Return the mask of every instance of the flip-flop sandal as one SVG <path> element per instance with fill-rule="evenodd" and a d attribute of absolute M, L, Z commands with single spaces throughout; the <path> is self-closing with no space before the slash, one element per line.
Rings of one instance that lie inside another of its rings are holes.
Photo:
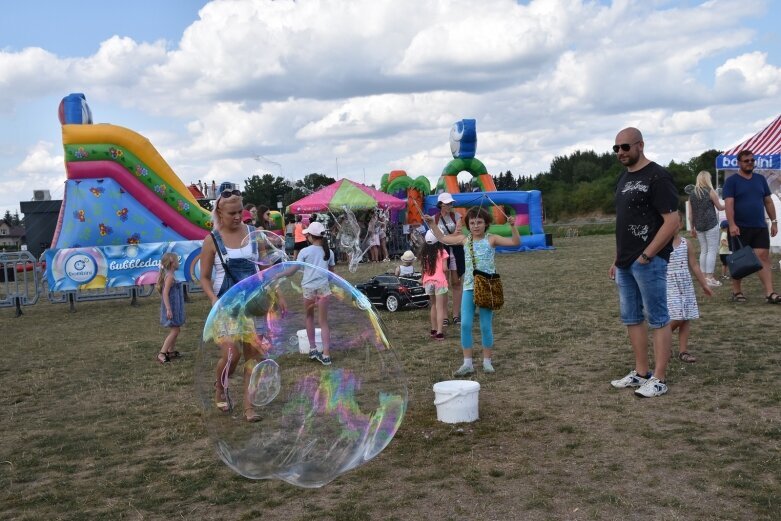
<path fill-rule="evenodd" d="M 156 361 L 161 364 L 169 363 L 170 359 L 168 354 L 163 352 L 159 352 L 156 358 Z M 161 356 L 162 354 L 162 358 L 161 360 Z"/>
<path fill-rule="evenodd" d="M 688 352 L 680 352 L 678 356 L 678 357 L 682 362 L 687 363 L 695 363 L 696 361 L 696 357 L 690 353 Z"/>
<path fill-rule="evenodd" d="M 180 352 L 175 350 L 176 351 L 168 352 L 167 354 L 170 359 L 174 359 L 181 358 L 182 356 Z"/>
<path fill-rule="evenodd" d="M 748 301 L 742 292 L 737 292 L 739 293 L 733 293 L 729 299 L 733 302 L 740 303 L 744 303 Z"/>
<path fill-rule="evenodd" d="M 772 293 L 766 297 L 766 302 L 769 304 L 781 304 L 781 295 L 778 295 L 778 294 L 774 292 Z"/>
<path fill-rule="evenodd" d="M 262 420 L 262 416 L 254 411 L 252 408 L 247 408 L 249 409 L 245 409 L 245 421 L 252 423 L 261 421 Z"/>

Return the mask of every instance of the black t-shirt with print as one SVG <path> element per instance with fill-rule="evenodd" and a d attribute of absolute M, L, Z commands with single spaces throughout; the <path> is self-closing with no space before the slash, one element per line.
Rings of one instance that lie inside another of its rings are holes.
<path fill-rule="evenodd" d="M 677 211 L 678 205 L 678 194 L 669 171 L 652 162 L 636 172 L 624 171 L 619 179 L 615 195 L 616 205 L 616 267 L 627 268 L 640 256 L 662 226 L 663 220 L 662 215 Z M 672 238 L 656 255 L 668 261 L 672 248 Z"/>

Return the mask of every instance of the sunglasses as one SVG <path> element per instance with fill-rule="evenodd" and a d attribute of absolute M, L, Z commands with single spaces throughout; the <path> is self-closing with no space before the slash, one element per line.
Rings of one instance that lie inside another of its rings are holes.
<path fill-rule="evenodd" d="M 225 198 L 229 198 L 233 196 L 241 196 L 241 191 L 237 190 L 228 190 L 226 189 L 221 192 L 219 197 L 215 205 L 215 210 L 219 208 L 219 203 L 220 199 Z"/>
<path fill-rule="evenodd" d="M 632 146 L 636 144 L 642 142 L 640 141 L 636 141 L 636 142 L 629 144 L 626 143 L 618 145 L 614 145 L 612 148 L 614 153 L 618 153 L 619 149 L 625 152 L 630 150 Z"/>
<path fill-rule="evenodd" d="M 756 160 L 754 159 L 744 159 L 740 161 L 744 163 L 755 163 Z"/>
<path fill-rule="evenodd" d="M 225 190 L 221 192 L 220 197 L 223 198 L 228 198 L 234 196 L 241 196 L 241 191 L 237 190 Z"/>

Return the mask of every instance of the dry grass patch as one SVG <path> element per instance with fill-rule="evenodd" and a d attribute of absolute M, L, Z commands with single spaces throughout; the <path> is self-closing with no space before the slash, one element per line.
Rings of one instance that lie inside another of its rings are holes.
<path fill-rule="evenodd" d="M 207 440 L 193 392 L 194 355 L 208 307 L 202 295 L 193 297 L 178 348 L 186 358 L 163 367 L 153 360 L 165 333 L 157 324 L 159 300 L 154 296 L 131 308 L 127 302 L 79 303 L 77 313 L 68 313 L 67 306 L 40 302 L 15 319 L 12 310 L 0 310 L 0 336 L 5 359 L 0 371 L 5 391 L 0 422 L 0 518 L 20 520 L 57 519 L 211 519 L 360 520 L 562 519 L 777 520 L 781 494 L 779 450 L 781 439 L 781 357 L 777 330 L 781 307 L 765 305 L 755 276 L 744 285 L 749 302 L 740 306 L 727 301 L 728 288 L 718 288 L 716 298 L 701 301 L 702 319 L 694 323 L 691 346 L 699 361 L 691 366 L 672 359 L 669 372 L 670 394 L 644 401 L 607 383 L 632 368 L 626 330 L 619 324 L 616 290 L 605 275 L 614 251 L 611 235 L 558 239 L 555 250 L 500 256 L 497 265 L 506 282 L 507 305 L 495 318 L 497 374 L 474 376 L 480 384 L 480 421 L 452 426 L 437 422 L 432 385 L 448 378 L 460 362 L 457 331 L 450 327 L 445 343 L 428 341 L 427 309 L 380 314 L 408 375 L 410 403 L 403 425 L 391 445 L 373 461 L 318 490 L 303 490 L 275 481 L 256 482 L 239 477 L 218 461 Z M 361 265 L 357 273 L 342 273 L 356 283 L 388 266 Z"/>

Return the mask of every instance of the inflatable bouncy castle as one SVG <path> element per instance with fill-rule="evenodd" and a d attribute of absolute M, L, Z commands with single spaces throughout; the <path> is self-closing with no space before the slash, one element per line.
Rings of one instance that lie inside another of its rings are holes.
<path fill-rule="evenodd" d="M 430 183 L 427 177 L 423 176 L 419 176 L 413 180 L 404 170 L 394 170 L 388 174 L 384 174 L 381 179 L 381 190 L 402 200 L 406 199 L 407 205 L 405 216 L 403 222 L 410 225 L 419 225 L 423 223 L 422 214 L 424 203 L 424 197 L 428 195 L 431 191 Z M 399 221 L 393 213 L 390 218 L 395 222 Z"/>
<path fill-rule="evenodd" d="M 496 251 L 523 251 L 529 249 L 546 249 L 550 247 L 549 239 L 544 232 L 542 222 L 542 200 L 540 191 L 497 191 L 493 178 L 488 172 L 484 164 L 475 157 L 477 144 L 476 123 L 475 119 L 463 119 L 452 126 L 450 134 L 450 145 L 453 158 L 445 167 L 435 187 L 435 195 L 426 197 L 424 207 L 426 213 L 433 214 L 437 212 L 437 193 L 450 192 L 455 200 L 454 209 L 463 216 L 470 207 L 481 206 L 492 213 L 493 223 L 489 229 L 490 233 L 506 236 L 511 236 L 510 225 L 518 226 L 521 237 L 521 245 L 517 247 L 499 247 Z M 465 171 L 473 175 L 470 185 L 473 191 L 468 193 L 460 193 L 457 174 Z"/>

